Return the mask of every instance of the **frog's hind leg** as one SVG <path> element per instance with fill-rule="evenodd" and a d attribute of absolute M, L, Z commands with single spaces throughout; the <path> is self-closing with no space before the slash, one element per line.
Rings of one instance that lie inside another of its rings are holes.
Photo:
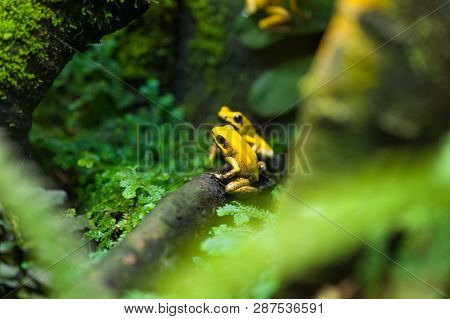
<path fill-rule="evenodd" d="M 257 188 L 250 186 L 245 186 L 238 189 L 231 193 L 231 194 L 240 195 L 249 194 L 257 192 Z"/>
<path fill-rule="evenodd" d="M 250 184 L 250 180 L 248 179 L 242 178 L 238 178 L 233 181 L 227 184 L 225 188 L 228 193 L 232 193 L 236 191 L 237 189 L 251 185 Z"/>
<path fill-rule="evenodd" d="M 253 193 L 257 191 L 258 190 L 254 187 L 248 185 L 250 185 L 250 180 L 242 178 L 239 178 L 235 180 L 226 185 L 226 189 L 227 193 L 234 194 L 240 194 Z"/>

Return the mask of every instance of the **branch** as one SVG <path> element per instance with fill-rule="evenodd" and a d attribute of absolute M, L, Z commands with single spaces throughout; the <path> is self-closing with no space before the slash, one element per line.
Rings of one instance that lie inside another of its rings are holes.
<path fill-rule="evenodd" d="M 211 174 L 203 174 L 185 184 L 178 190 L 171 193 L 161 200 L 151 213 L 116 247 L 112 249 L 105 259 L 93 271 L 90 275 L 94 277 L 114 293 L 133 286 L 137 278 L 156 270 L 161 258 L 165 255 L 188 234 L 194 231 L 214 215 L 214 209 L 224 203 L 226 196 L 224 186 Z"/>
<path fill-rule="evenodd" d="M 187 235 L 194 233 L 209 223 L 214 215 L 215 209 L 223 204 L 227 198 L 224 185 L 213 174 L 205 173 L 184 184 L 181 188 L 162 199 L 152 212 L 116 247 L 112 249 L 106 257 L 89 275 L 92 281 L 101 283 L 109 291 L 117 296 L 125 289 L 129 289 L 137 286 L 141 278 L 146 278 L 147 283 L 152 274 L 164 264 L 163 260 L 170 255 L 171 251 L 186 239 Z M 275 184 L 269 179 L 263 177 L 256 186 L 263 192 L 271 190 Z"/>

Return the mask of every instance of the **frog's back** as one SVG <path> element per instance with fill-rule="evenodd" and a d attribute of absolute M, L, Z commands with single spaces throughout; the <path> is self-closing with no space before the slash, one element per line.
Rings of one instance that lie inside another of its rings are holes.
<path fill-rule="evenodd" d="M 240 135 L 240 134 L 236 132 L 236 136 L 234 140 L 238 141 L 239 146 L 238 146 L 240 150 L 236 153 L 239 154 L 239 158 L 237 158 L 237 161 L 240 162 L 240 166 L 241 170 L 240 174 L 244 177 L 253 177 L 254 180 L 258 180 L 259 174 L 258 160 L 255 152 L 249 145 Z"/>

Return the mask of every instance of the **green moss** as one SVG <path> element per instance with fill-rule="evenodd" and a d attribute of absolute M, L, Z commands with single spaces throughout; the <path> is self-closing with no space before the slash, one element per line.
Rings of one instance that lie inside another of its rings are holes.
<path fill-rule="evenodd" d="M 224 4 L 219 1 L 197 0 L 186 0 L 187 4 L 193 16 L 195 25 L 195 33 L 188 43 L 189 57 L 188 63 L 195 69 L 204 69 L 204 78 L 206 82 L 206 88 L 209 93 L 213 92 L 216 88 L 217 83 L 216 79 L 220 78 L 218 71 L 218 67 L 222 61 L 225 51 L 227 28 L 223 27 L 228 24 L 227 20 L 229 17 L 229 3 Z"/>
<path fill-rule="evenodd" d="M 151 7 L 143 17 L 136 23 L 131 25 L 111 37 L 117 38 L 118 45 L 117 58 L 123 70 L 123 76 L 128 79 L 145 78 L 156 75 L 162 81 L 163 85 L 167 83 L 172 74 L 172 69 L 175 64 L 175 52 L 176 27 L 177 3 L 173 0 L 160 0 L 158 3 Z"/>
<path fill-rule="evenodd" d="M 121 20 L 122 16 L 119 14 L 113 14 L 112 8 L 117 9 L 118 6 L 123 5 L 127 5 L 125 10 L 131 10 L 130 6 L 135 9 L 142 6 L 146 4 L 154 4 L 156 0 L 106 0 L 106 4 L 101 1 L 93 1 L 83 0 L 80 9 L 82 9 L 80 13 L 82 17 L 86 17 L 86 22 L 91 24 L 94 29 L 102 30 L 106 30 L 111 29 L 111 25 L 112 25 L 116 22 Z M 75 17 L 74 21 L 79 21 L 78 17 Z"/>
<path fill-rule="evenodd" d="M 57 5 L 67 0 L 0 0 L 0 99 L 6 99 L 8 89 L 22 87 L 33 90 L 37 88 L 41 81 L 30 67 L 29 61 L 33 61 L 39 65 L 51 64 L 48 50 L 53 36 L 42 27 L 50 25 L 66 31 L 75 30 L 82 24 L 89 24 L 93 30 L 106 31 L 112 30 L 114 25 L 122 20 L 122 15 L 113 13 L 117 10 L 118 1 L 108 0 L 106 2 L 90 1 L 85 0 L 71 4 L 70 10 L 62 11 L 62 5 Z M 126 8 L 132 7 L 136 9 L 144 7 L 146 3 L 151 4 L 152 0 L 119 0 L 120 4 L 128 4 Z"/>
<path fill-rule="evenodd" d="M 35 74 L 28 67 L 28 59 L 33 56 L 42 61 L 48 61 L 48 57 L 45 50 L 50 44 L 48 37 L 43 37 L 39 31 L 42 21 L 47 21 L 56 26 L 60 23 L 60 18 L 55 15 L 53 11 L 41 3 L 33 0 L 0 0 L 0 82 L 2 85 L 0 88 L 0 99 L 5 99 L 5 94 L 4 90 L 9 87 L 15 87 L 20 86 L 25 82 L 35 79 Z M 46 1 L 49 2 L 57 2 L 55 1 Z"/>

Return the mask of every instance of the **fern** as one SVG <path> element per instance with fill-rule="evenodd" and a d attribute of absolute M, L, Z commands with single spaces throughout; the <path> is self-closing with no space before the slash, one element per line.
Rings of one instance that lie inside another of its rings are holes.
<path fill-rule="evenodd" d="M 201 250 L 209 255 L 221 255 L 230 254 L 235 255 L 239 253 L 238 247 L 240 242 L 254 233 L 258 228 L 272 228 L 276 222 L 276 216 L 272 212 L 253 206 L 243 204 L 237 201 L 234 201 L 219 208 L 218 208 L 216 212 L 219 217 L 223 217 L 232 216 L 233 224 L 221 224 L 215 227 L 212 227 L 209 233 L 210 236 L 201 243 Z"/>
<path fill-rule="evenodd" d="M 143 218 L 155 207 L 157 203 L 167 192 L 175 190 L 188 179 L 202 172 L 207 153 L 195 148 L 188 161 L 183 156 L 176 156 L 186 141 L 181 138 L 174 138 L 171 125 L 178 122 L 178 118 L 183 118 L 182 108 L 176 104 L 172 94 L 161 94 L 158 80 L 151 78 L 144 80 L 138 91 L 149 99 L 146 100 L 125 88 L 115 80 L 107 77 L 84 59 L 77 56 L 64 70 L 57 80 L 40 107 L 36 110 L 31 139 L 36 157 L 49 174 L 55 171 L 61 172 L 55 179 L 63 175 L 65 180 L 64 184 L 70 185 L 69 193 L 74 194 L 72 200 L 78 216 L 85 216 L 87 220 L 87 227 L 83 229 L 85 238 L 92 239 L 97 245 L 100 252 L 112 247 L 138 225 Z M 157 140 L 150 145 L 152 153 L 152 164 L 143 170 L 136 167 L 136 155 L 138 147 L 142 147 L 136 133 L 141 124 L 156 124 L 153 129 L 158 126 L 166 125 L 165 129 L 158 130 Z M 86 52 L 87 56 L 106 66 L 120 76 L 123 71 L 120 65 L 115 62 L 114 55 L 118 45 L 113 38 L 108 38 L 100 45 L 93 46 Z M 176 116 L 174 117 L 157 107 L 150 101 L 154 101 Z M 97 253 L 93 257 L 99 260 L 104 253 Z"/>
<path fill-rule="evenodd" d="M 261 209 L 255 206 L 247 205 L 241 203 L 237 201 L 233 201 L 232 203 L 225 205 L 217 210 L 217 215 L 220 217 L 229 216 L 233 216 L 233 219 L 236 226 L 242 226 L 248 223 L 251 218 L 264 222 L 268 226 L 273 225 L 275 221 L 275 215 L 271 212 L 267 210 Z"/>

